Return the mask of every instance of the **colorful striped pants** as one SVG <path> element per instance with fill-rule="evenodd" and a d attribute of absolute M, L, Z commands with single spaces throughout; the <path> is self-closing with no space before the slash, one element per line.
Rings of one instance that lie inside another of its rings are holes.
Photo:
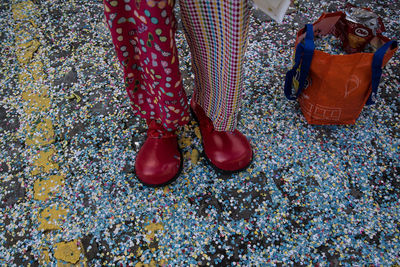
<path fill-rule="evenodd" d="M 176 22 L 173 12 L 174 0 L 104 0 L 106 21 L 111 33 L 118 58 L 124 70 L 124 80 L 134 113 L 148 120 L 156 119 L 161 121 L 167 130 L 173 130 L 189 121 L 188 103 L 182 84 L 177 51 L 174 38 L 176 29 Z M 248 0 L 180 0 L 181 17 L 183 22 L 186 38 L 190 47 L 192 58 L 192 66 L 195 78 L 194 100 L 203 107 L 207 115 L 213 122 L 215 129 L 221 131 L 230 131 L 235 130 L 242 91 L 244 53 L 246 48 L 250 5 Z"/>

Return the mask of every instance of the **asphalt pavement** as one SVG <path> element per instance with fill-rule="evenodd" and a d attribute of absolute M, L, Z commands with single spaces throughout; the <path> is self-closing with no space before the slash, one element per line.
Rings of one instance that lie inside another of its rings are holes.
<path fill-rule="evenodd" d="M 389 62 L 383 71 L 376 104 L 364 108 L 354 125 L 315 126 L 307 123 L 296 101 L 288 101 L 283 94 L 285 73 L 291 68 L 296 33 L 307 23 L 312 23 L 324 12 L 331 12 L 344 9 L 345 1 L 295 1 L 280 25 L 253 8 L 245 67 L 244 92 L 238 127 L 251 141 L 255 154 L 253 163 L 247 170 L 233 175 L 220 174 L 210 167 L 204 157 L 197 123 L 193 120 L 178 133 L 185 160 L 182 175 L 171 185 L 158 189 L 145 187 L 137 181 L 133 169 L 136 153 L 145 139 L 146 129 L 144 122 L 132 115 L 122 80 L 122 72 L 103 18 L 102 1 L 19 0 L 15 1 L 1 0 L 0 8 L 0 266 L 318 266 L 398 266 L 400 262 L 400 106 L 399 51 Z M 400 5 L 398 1 L 349 1 L 355 5 L 369 7 L 381 17 L 386 29 L 384 35 L 393 40 L 399 39 Z M 180 26 L 176 37 L 185 89 L 190 97 L 193 88 L 193 77 L 188 46 Z M 179 5 L 175 7 L 179 21 Z"/>

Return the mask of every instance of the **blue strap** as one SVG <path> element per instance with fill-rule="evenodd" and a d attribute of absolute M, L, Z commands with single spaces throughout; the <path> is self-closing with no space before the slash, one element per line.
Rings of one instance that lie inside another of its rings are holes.
<path fill-rule="evenodd" d="M 299 43 L 296 48 L 295 59 L 295 63 L 292 69 L 287 72 L 285 79 L 285 85 L 284 90 L 285 96 L 290 100 L 296 100 L 304 88 L 309 72 L 315 47 L 314 41 L 313 24 L 306 24 L 306 34 L 304 43 Z M 292 89 L 293 83 L 293 77 L 294 79 L 300 65 L 300 76 L 298 80 L 298 86 L 296 94 L 294 94 Z"/>
<path fill-rule="evenodd" d="M 389 41 L 378 49 L 374 54 L 372 64 L 372 91 L 366 103 L 366 105 L 370 105 L 375 103 L 376 99 L 376 96 L 382 73 L 382 69 L 383 59 L 387 51 L 390 47 L 394 48 L 398 46 L 396 41 Z"/>
<path fill-rule="evenodd" d="M 286 73 L 284 91 L 286 98 L 290 100 L 294 100 L 298 97 L 292 93 L 293 79 L 295 76 L 301 60 L 301 56 L 303 53 L 304 49 L 304 45 L 301 43 L 299 43 L 296 48 L 295 59 L 295 63 L 292 69 L 290 70 Z"/>

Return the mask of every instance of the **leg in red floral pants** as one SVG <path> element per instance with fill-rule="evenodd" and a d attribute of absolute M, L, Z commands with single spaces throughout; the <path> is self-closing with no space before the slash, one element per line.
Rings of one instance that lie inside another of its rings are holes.
<path fill-rule="evenodd" d="M 184 125 L 189 121 L 188 108 L 188 102 L 182 84 L 176 47 L 174 38 L 176 27 L 176 23 L 173 12 L 174 1 L 168 0 L 157 1 L 149 0 L 104 0 L 106 22 L 110 30 L 119 61 L 123 67 L 126 89 L 133 108 L 133 112 L 146 120 L 149 127 L 146 140 L 142 146 L 136 157 L 135 167 L 136 175 L 141 182 L 149 186 L 160 186 L 171 182 L 177 177 L 182 167 L 182 156 L 177 143 L 177 137 L 174 131 L 179 125 Z"/>
<path fill-rule="evenodd" d="M 117 55 L 124 69 L 124 76 L 126 87 L 134 113 L 148 120 L 159 120 L 165 128 L 170 131 L 174 130 L 180 125 L 184 125 L 189 121 L 187 100 L 182 85 L 177 52 L 174 38 L 176 27 L 176 23 L 173 11 L 174 1 L 118 0 L 104 2 L 107 23 L 110 30 Z"/>

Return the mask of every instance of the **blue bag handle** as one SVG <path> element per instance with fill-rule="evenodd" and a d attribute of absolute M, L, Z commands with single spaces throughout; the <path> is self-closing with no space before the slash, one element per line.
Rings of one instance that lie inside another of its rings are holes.
<path fill-rule="evenodd" d="M 376 99 L 376 96 L 382 73 L 382 69 L 383 59 L 388 49 L 391 48 L 393 49 L 398 46 L 396 41 L 389 41 L 378 49 L 374 54 L 372 64 L 372 81 L 371 85 L 372 87 L 372 91 L 366 103 L 366 105 L 370 105 L 375 103 Z"/>
<path fill-rule="evenodd" d="M 304 88 L 305 83 L 309 72 L 315 47 L 314 41 L 313 24 L 307 24 L 305 28 L 306 28 L 306 33 L 304 45 L 303 43 L 299 43 L 296 48 L 295 59 L 295 63 L 292 69 L 286 73 L 285 82 L 284 92 L 286 97 L 290 100 L 295 100 L 300 94 Z M 300 77 L 298 81 L 298 89 L 295 95 L 292 90 L 293 80 L 299 67 L 300 65 Z"/>

